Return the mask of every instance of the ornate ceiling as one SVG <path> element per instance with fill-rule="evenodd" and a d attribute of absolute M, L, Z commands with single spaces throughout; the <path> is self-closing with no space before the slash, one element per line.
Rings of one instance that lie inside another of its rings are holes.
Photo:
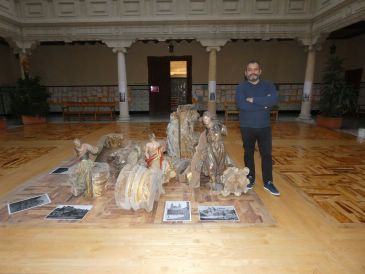
<path fill-rule="evenodd" d="M 331 32 L 365 19 L 365 1 L 357 0 L 228 0 L 73 0 L 0 0 L 0 36 L 16 48 L 27 50 L 39 42 L 52 41 L 102 41 L 112 48 L 127 48 L 136 40 L 156 40 L 163 41 L 173 39 L 194 39 L 199 41 L 205 46 L 221 46 L 231 39 L 298 39 L 305 45 L 313 45 L 326 38 Z"/>

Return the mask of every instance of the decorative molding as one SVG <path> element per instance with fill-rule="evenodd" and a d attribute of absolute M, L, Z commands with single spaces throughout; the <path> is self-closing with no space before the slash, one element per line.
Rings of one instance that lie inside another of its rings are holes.
<path fill-rule="evenodd" d="M 306 13 L 308 8 L 309 2 L 304 0 L 288 0 L 287 4 L 286 13 L 291 14 L 301 14 Z"/>
<path fill-rule="evenodd" d="M 80 16 L 80 1 L 78 0 L 68 1 L 70 0 L 54 0 L 55 6 L 55 13 L 56 17 L 72 17 L 76 18 L 76 17 Z"/>
<path fill-rule="evenodd" d="M 72 0 L 0 0 L 0 36 L 6 39 L 25 41 L 67 41 L 65 42 L 88 40 L 118 41 L 153 40 L 162 41 L 172 39 L 189 39 L 213 41 L 236 39 L 261 39 L 266 40 L 278 38 L 283 38 L 307 40 L 317 36 L 322 37 L 326 34 L 352 23 L 365 19 L 365 1 L 351 0 L 318 0 L 314 2 L 310 0 L 255 0 L 248 1 L 244 0 Z M 10 16 L 11 12 L 17 16 Z"/>
<path fill-rule="evenodd" d="M 24 40 L 53 41 L 65 41 L 69 42 L 73 41 L 92 40 L 117 40 L 122 39 L 134 41 L 137 40 L 157 40 L 162 41 L 172 39 L 220 40 L 221 39 L 225 40 L 236 39 L 267 39 L 283 38 L 294 39 L 300 37 L 306 37 L 311 30 L 310 24 L 291 24 L 289 27 L 286 23 L 276 24 L 271 23 L 263 24 L 254 23 L 248 24 L 243 23 L 239 24 L 221 24 L 213 25 L 209 23 L 198 23 L 186 25 L 172 24 L 168 25 L 158 24 L 151 25 L 147 27 L 141 26 L 104 26 L 100 25 L 79 27 L 75 26 L 64 27 L 62 26 L 56 26 L 47 28 L 41 27 L 28 27 L 24 28 L 22 33 Z"/>
<path fill-rule="evenodd" d="M 277 11 L 276 10 L 277 5 L 276 0 L 255 0 L 254 3 L 254 12 L 257 14 L 273 14 Z"/>
<path fill-rule="evenodd" d="M 48 4 L 44 1 L 34 0 L 22 0 L 24 1 L 20 1 L 20 5 L 21 17 L 30 19 L 35 18 L 42 19 L 40 18 L 45 18 L 47 14 L 47 10 L 46 5 Z"/>
<path fill-rule="evenodd" d="M 13 17 L 14 18 L 16 14 L 15 9 L 14 1 L 10 0 L 0 0 L 0 15 Z"/>
<path fill-rule="evenodd" d="M 0 19 L 0 37 L 5 38 L 9 43 L 11 40 L 18 39 L 22 36 L 22 33 L 21 28 L 12 22 L 10 21 L 1 19 L 1 16 Z"/>
<path fill-rule="evenodd" d="M 91 17 L 100 16 L 110 16 L 111 14 L 111 6 L 109 2 L 111 1 L 107 0 L 86 0 L 86 15 Z"/>
<path fill-rule="evenodd" d="M 141 0 L 122 0 L 120 4 L 121 8 L 120 7 L 120 12 L 121 16 L 141 16 L 142 14 L 142 5 Z"/>
<path fill-rule="evenodd" d="M 188 12 L 187 10 L 188 15 L 208 15 L 210 11 L 211 7 L 211 2 L 207 0 L 190 0 L 192 1 L 188 1 Z"/>
<path fill-rule="evenodd" d="M 153 10 L 155 15 L 176 15 L 177 10 L 176 5 L 177 7 L 177 1 L 182 1 L 180 0 L 154 0 L 153 3 Z"/>
<path fill-rule="evenodd" d="M 313 20 L 313 33 L 329 33 L 336 30 L 352 24 L 358 21 L 365 20 L 365 1 L 343 1 L 346 2 L 352 2 L 346 4 L 340 5 L 335 7 L 329 14 L 328 10 L 323 17 L 323 15 L 315 17 Z"/>
<path fill-rule="evenodd" d="M 220 6 L 219 10 L 221 10 L 221 14 L 225 14 L 229 15 L 240 14 L 242 10 L 242 3 L 244 3 L 240 0 L 220 0 L 219 2 L 219 6 Z"/>

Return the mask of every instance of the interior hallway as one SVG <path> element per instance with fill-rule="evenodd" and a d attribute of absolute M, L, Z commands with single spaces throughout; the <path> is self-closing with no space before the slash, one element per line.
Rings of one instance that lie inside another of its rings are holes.
<path fill-rule="evenodd" d="M 318 127 L 314 125 L 280 120 L 273 123 L 274 180 L 281 193 L 281 197 L 274 197 L 264 190 L 258 176 L 258 182 L 254 189 L 275 219 L 275 226 L 240 226 L 228 223 L 120 225 L 116 224 L 93 225 L 61 223 L 17 224 L 5 224 L 0 222 L 0 273 L 365 273 L 365 144 L 355 136 Z M 33 177 L 51 170 L 73 154 L 73 139 L 77 137 L 86 143 L 95 144 L 102 135 L 114 132 L 123 133 L 131 139 L 145 139 L 150 129 L 160 138 L 165 137 L 167 122 L 143 122 L 133 121 L 122 123 L 111 122 L 93 123 L 49 123 L 45 125 L 14 127 L 0 133 L 0 193 L 2 197 Z M 225 142 L 228 153 L 239 166 L 243 166 L 243 151 L 237 122 L 229 122 Z"/>

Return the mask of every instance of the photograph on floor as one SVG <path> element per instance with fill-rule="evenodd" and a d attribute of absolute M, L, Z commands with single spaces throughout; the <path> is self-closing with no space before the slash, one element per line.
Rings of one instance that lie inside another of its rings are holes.
<path fill-rule="evenodd" d="M 198 209 L 199 213 L 199 217 L 201 221 L 239 221 L 239 218 L 234 206 L 199 206 Z"/>
<path fill-rule="evenodd" d="M 67 167 L 59 167 L 55 169 L 48 174 L 54 174 L 59 175 L 68 174 L 69 168 Z"/>
<path fill-rule="evenodd" d="M 9 215 L 12 214 L 22 211 L 41 206 L 47 204 L 49 204 L 51 201 L 48 195 L 49 194 L 44 194 L 37 196 L 26 199 L 8 204 L 8 211 Z"/>
<path fill-rule="evenodd" d="M 46 219 L 61 220 L 82 220 L 85 216 L 91 209 L 93 205 L 58 205 L 50 214 L 46 216 Z"/>
<path fill-rule="evenodd" d="M 191 208 L 190 201 L 166 201 L 165 206 L 163 220 L 165 222 L 190 222 L 191 220 Z"/>

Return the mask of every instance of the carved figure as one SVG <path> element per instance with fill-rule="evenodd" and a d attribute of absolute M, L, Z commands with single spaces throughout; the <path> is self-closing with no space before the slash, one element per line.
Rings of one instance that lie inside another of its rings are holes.
<path fill-rule="evenodd" d="M 157 168 L 162 169 L 163 155 L 165 149 L 160 143 L 156 141 L 156 138 L 154 133 L 150 133 L 149 136 L 149 141 L 146 145 L 145 150 L 145 157 L 148 169 L 149 168 Z"/>
<path fill-rule="evenodd" d="M 167 135 L 167 154 L 172 157 L 180 157 L 179 136 L 179 120 L 177 112 L 174 112 L 170 114 L 170 121 L 167 127 L 166 133 Z"/>
<path fill-rule="evenodd" d="M 195 150 L 194 149 L 197 140 L 194 134 L 194 125 L 196 121 L 197 121 L 199 117 L 199 113 L 198 113 L 193 105 L 187 104 L 189 105 L 180 105 L 177 111 L 179 118 L 179 136 L 180 158 L 191 158 L 193 155 Z"/>
<path fill-rule="evenodd" d="M 222 176 L 222 181 L 224 185 L 224 189 L 220 193 L 225 197 L 231 194 L 232 192 L 235 196 L 239 196 L 243 193 L 246 193 L 248 190 L 247 185 L 250 182 L 247 176 L 249 173 L 249 169 L 246 167 L 242 169 L 239 169 L 235 167 L 228 167 L 224 172 Z"/>
<path fill-rule="evenodd" d="M 75 165 L 70 174 L 70 179 L 72 187 L 72 195 L 77 196 L 84 192 L 86 197 L 93 197 L 92 182 L 92 169 L 94 165 L 94 161 L 90 159 L 91 155 L 96 155 L 99 149 L 88 144 L 81 144 L 81 141 L 78 139 L 74 139 L 74 148 L 79 162 Z"/>
<path fill-rule="evenodd" d="M 204 127 L 205 125 L 205 130 L 201 133 L 197 147 L 191 163 L 190 170 L 187 175 L 188 181 L 192 187 L 200 187 L 200 173 L 202 173 L 210 178 L 210 185 L 212 190 L 221 190 L 223 187 L 223 183 L 221 177 L 227 166 L 233 166 L 233 164 L 226 153 L 223 141 L 222 136 L 227 134 L 226 128 L 224 125 L 213 119 L 212 115 L 208 111 L 203 113 L 202 120 Z"/>
<path fill-rule="evenodd" d="M 150 133 L 149 136 L 150 141 L 146 144 L 145 153 L 145 158 L 146 160 L 147 168 L 152 169 L 157 169 L 161 170 L 162 173 L 161 192 L 164 193 L 162 186 L 163 183 L 167 183 L 170 179 L 176 176 L 176 173 L 172 167 L 172 165 L 169 160 L 171 159 L 164 158 L 163 154 L 166 148 L 157 141 L 154 133 Z"/>

